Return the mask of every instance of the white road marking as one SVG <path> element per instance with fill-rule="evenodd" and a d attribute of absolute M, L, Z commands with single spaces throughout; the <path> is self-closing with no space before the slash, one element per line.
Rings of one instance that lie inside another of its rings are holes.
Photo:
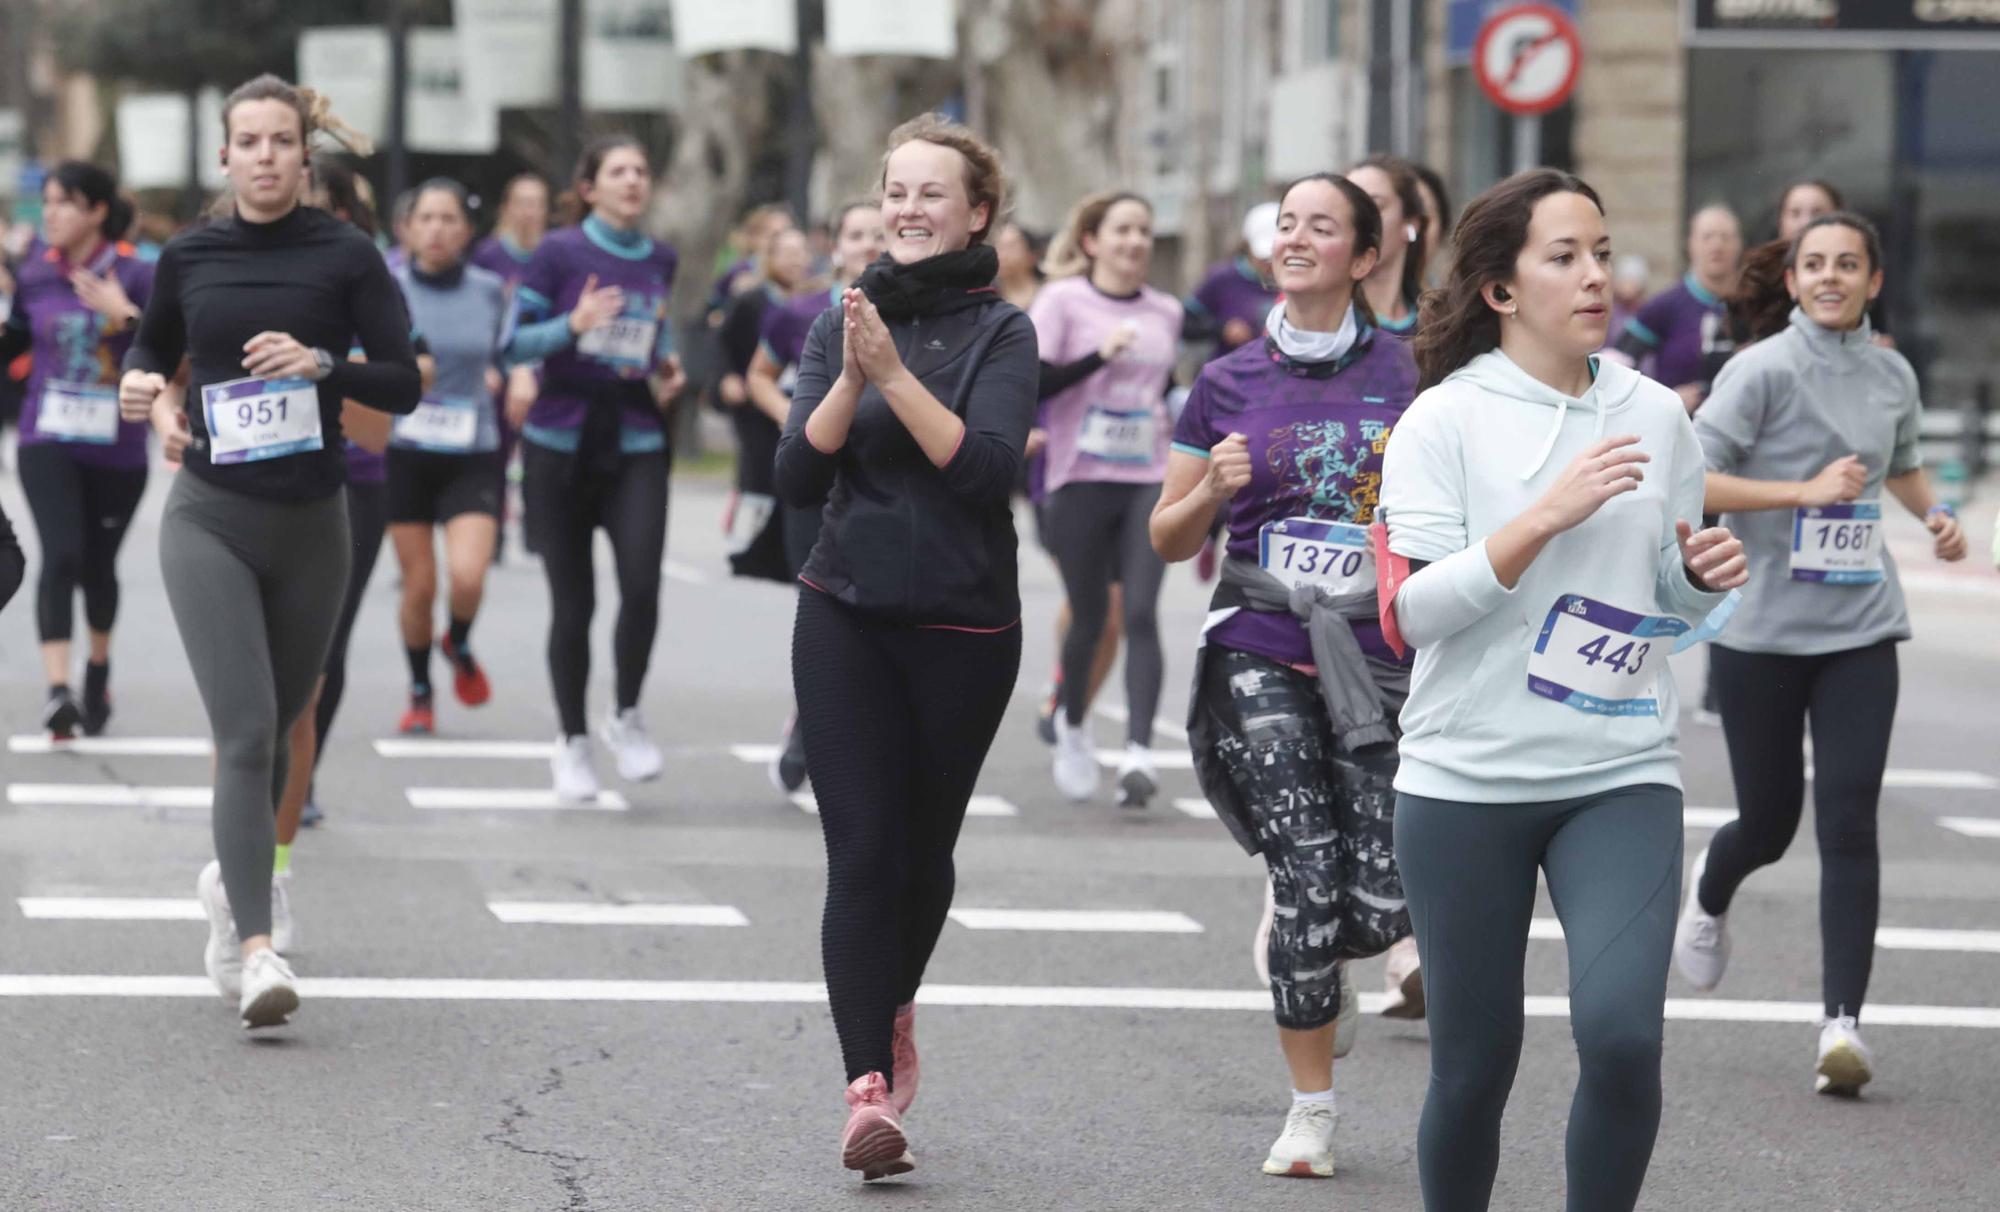
<path fill-rule="evenodd" d="M 1151 752 L 1156 769 L 1189 770 L 1193 768 L 1192 754 L 1184 749 L 1163 749 L 1155 748 Z M 1096 757 L 1101 765 L 1115 768 L 1123 762 L 1126 751 L 1119 749 L 1096 749 Z"/>
<path fill-rule="evenodd" d="M 741 927 L 750 925 L 748 918 L 736 907 L 724 905 L 648 903 L 644 904 L 607 904 L 584 902 L 489 902 L 488 907 L 495 918 L 509 924 L 693 926 Z"/>
<path fill-rule="evenodd" d="M 728 748 L 729 753 L 738 760 L 749 764 L 766 765 L 778 756 L 781 746 L 774 744 L 731 744 Z"/>
<path fill-rule="evenodd" d="M 706 585 L 710 579 L 706 572 L 671 560 L 665 560 L 662 566 L 663 573 L 671 580 L 693 585 Z"/>
<path fill-rule="evenodd" d="M 23 916 L 30 919 L 49 920 L 134 921 L 204 921 L 205 914 L 200 902 L 193 898 L 147 898 L 127 897 L 105 898 L 79 897 L 19 897 L 17 903 Z"/>
<path fill-rule="evenodd" d="M 1196 819 L 1211 820 L 1217 819 L 1216 809 L 1205 799 L 1192 797 L 1174 799 L 1171 806 L 1188 816 Z"/>
<path fill-rule="evenodd" d="M 973 795 L 968 803 L 967 812 L 968 817 L 1003 818 L 1019 817 L 1020 813 L 1018 807 L 1004 797 L 989 795 Z M 790 801 L 802 811 L 815 816 L 818 812 L 816 797 L 810 791 L 800 791 L 789 796 Z"/>
<path fill-rule="evenodd" d="M 302 998 L 332 1001 L 441 1001 L 762 1004 L 825 1004 L 825 986 L 815 982 L 691 981 L 309 977 L 297 982 Z M 1061 986 L 935 985 L 925 985 L 920 1001 L 934 1007 L 1184 1010 L 1226 1010 L 1270 1014 L 1268 990 Z M 215 986 L 203 976 L 0 975 L 0 997 L 31 998 L 71 997 L 216 999 Z M 1823 1011 L 1819 1002 L 1738 1001 L 1725 999 L 1667 999 L 1665 1016 L 1668 1020 L 1816 1025 Z M 1868 1016 L 1871 1027 L 1913 1026 L 2000 1030 L 2000 1009 L 1986 1007 L 1870 1004 Z M 1568 998 L 1559 996 L 1525 997 L 1524 1010 L 1529 1017 L 1559 1018 L 1568 1016 Z M 1363 1012 L 1378 1013 L 1386 999 L 1382 994 L 1362 993 Z"/>
<path fill-rule="evenodd" d="M 1115 933 L 1162 933 L 1193 934 L 1203 932 L 1200 923 L 1184 914 L 1172 911 L 1130 910 L 1051 910 L 955 907 L 949 911 L 949 918 L 967 929 L 1009 931 Z"/>
<path fill-rule="evenodd" d="M 1129 720 L 1129 710 L 1122 704 L 1100 702 L 1093 706 L 1093 713 L 1122 724 Z M 1156 717 L 1154 721 L 1155 730 L 1184 741 L 1188 738 L 1185 728 L 1163 717 Z"/>
<path fill-rule="evenodd" d="M 575 803 L 560 801 L 552 789 L 408 788 L 405 793 L 411 808 L 438 810 L 535 810 L 562 811 L 627 811 L 630 804 L 616 791 L 602 791 L 594 801 Z"/>
<path fill-rule="evenodd" d="M 1738 811 L 1732 808 L 1698 807 L 1685 807 L 1684 812 L 1684 829 L 1716 829 L 1738 818 Z"/>
<path fill-rule="evenodd" d="M 390 759 L 497 759 L 546 760 L 552 756 L 555 744 L 545 741 L 460 740 L 416 738 L 383 738 L 372 741 L 377 756 Z"/>
<path fill-rule="evenodd" d="M 117 784 L 8 784 L 7 799 L 10 804 L 41 806 L 91 806 L 169 808 L 204 808 L 210 805 L 212 793 L 208 786 L 140 786 Z"/>
<path fill-rule="evenodd" d="M 54 742 L 46 735 L 13 735 L 8 738 L 8 751 L 15 754 L 36 755 L 71 753 L 87 756 L 177 756 L 200 757 L 209 756 L 213 750 L 208 737 L 82 737 L 66 742 Z"/>
<path fill-rule="evenodd" d="M 1884 788 L 1905 789 L 1990 791 L 2000 789 L 2000 778 L 1973 771 L 1904 769 L 1892 769 L 1885 770 L 1883 784 Z"/>
<path fill-rule="evenodd" d="M 2000 818 L 1983 818 L 1948 817 L 1939 819 L 1938 823 L 1943 827 L 1969 837 L 1985 839 L 2000 839 Z"/>
<path fill-rule="evenodd" d="M 1876 947 L 1891 950 L 1911 950 L 1962 953 L 1987 953 L 2000 954 L 2000 931 L 1887 927 L 1877 927 Z M 1531 923 L 1529 936 L 1531 940 L 1562 941 L 1565 937 L 1560 922 L 1553 918 L 1536 918 Z"/>

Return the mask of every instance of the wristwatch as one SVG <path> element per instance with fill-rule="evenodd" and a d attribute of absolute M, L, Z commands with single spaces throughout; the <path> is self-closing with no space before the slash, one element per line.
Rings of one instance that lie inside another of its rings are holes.
<path fill-rule="evenodd" d="M 317 372 L 314 378 L 315 382 L 323 380 L 330 374 L 335 364 L 334 358 L 328 351 L 322 348 L 313 348 L 311 352 L 316 364 Z"/>

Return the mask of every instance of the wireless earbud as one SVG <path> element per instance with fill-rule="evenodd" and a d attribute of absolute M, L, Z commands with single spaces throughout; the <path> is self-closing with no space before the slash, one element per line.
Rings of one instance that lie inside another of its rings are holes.
<path fill-rule="evenodd" d="M 1416 242 L 1419 236 L 1418 227 L 1414 224 L 1406 224 L 1406 241 L 1412 243 Z"/>
<path fill-rule="evenodd" d="M 1503 286 L 1496 286 L 1494 289 L 1494 296 L 1496 300 L 1504 302 L 1511 300 L 1511 293 Z"/>

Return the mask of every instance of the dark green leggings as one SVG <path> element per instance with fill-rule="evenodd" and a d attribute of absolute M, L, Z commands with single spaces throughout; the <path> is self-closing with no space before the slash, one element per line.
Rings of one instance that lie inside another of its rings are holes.
<path fill-rule="evenodd" d="M 1430 1080 L 1419 1129 L 1419 1170 L 1426 1212 L 1481 1212 L 1488 1208 L 1499 1157 L 1501 1119 L 1518 1063 L 1523 1036 L 1524 958 L 1537 895 L 1537 869 L 1543 871 L 1568 944 L 1571 1029 L 1579 1052 L 1580 1079 L 1569 1115 L 1567 1141 L 1568 1212 L 1618 1212 L 1635 1207 L 1649 1162 L 1660 1119 L 1663 1006 L 1681 882 L 1683 793 L 1664 785 L 1640 785 L 1566 801 L 1530 803 L 1460 803 L 1399 794 L 1395 820 L 1396 851 L 1424 970 L 1431 1046 Z"/>

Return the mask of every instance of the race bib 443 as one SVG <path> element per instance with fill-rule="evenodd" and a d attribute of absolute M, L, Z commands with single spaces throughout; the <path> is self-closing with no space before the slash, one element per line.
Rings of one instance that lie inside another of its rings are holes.
<path fill-rule="evenodd" d="M 1660 715 L 1656 690 L 1659 672 L 1665 665 L 1673 639 L 1690 628 L 1685 621 L 1676 617 L 1638 614 L 1579 595 L 1563 595 L 1550 609 L 1528 661 L 1527 678 L 1530 692 L 1586 713 L 1604 715 Z"/>

